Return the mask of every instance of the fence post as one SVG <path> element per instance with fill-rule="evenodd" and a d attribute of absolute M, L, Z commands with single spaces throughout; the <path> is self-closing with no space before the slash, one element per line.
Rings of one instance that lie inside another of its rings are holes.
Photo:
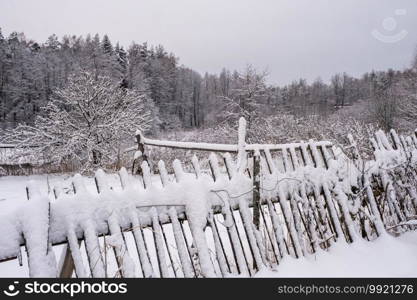
<path fill-rule="evenodd" d="M 141 131 L 138 130 L 136 133 L 136 138 L 138 146 L 138 150 L 141 154 L 142 161 L 146 161 L 148 164 L 150 166 L 147 155 L 146 156 L 145 147 L 144 138 L 141 132 Z M 141 163 L 139 163 L 139 158 L 141 157 L 135 157 L 132 168 L 132 174 L 134 173 L 134 169 L 136 165 L 138 166 L 136 172 L 136 174 L 141 175 L 142 173 L 141 167 Z"/>
<path fill-rule="evenodd" d="M 261 207 L 260 198 L 260 154 L 259 150 L 256 150 L 253 155 L 253 161 L 254 159 L 253 168 L 253 192 L 252 190 L 253 196 L 253 222 L 257 230 L 259 230 L 260 220 L 260 211 Z"/>

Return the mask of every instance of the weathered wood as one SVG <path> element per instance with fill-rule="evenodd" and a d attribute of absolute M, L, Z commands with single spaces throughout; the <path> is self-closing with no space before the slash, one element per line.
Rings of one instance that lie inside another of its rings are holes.
<path fill-rule="evenodd" d="M 27 253 L 29 268 L 29 277 L 43 277 L 56 276 L 57 271 L 55 266 L 52 266 L 52 259 L 55 260 L 54 254 L 50 240 L 50 225 L 51 215 L 50 202 L 48 198 L 44 196 L 42 196 L 37 185 L 31 180 L 26 188 L 28 200 L 35 199 L 37 200 L 37 205 L 44 209 L 36 215 L 36 218 L 42 218 L 46 216 L 47 219 L 46 224 L 40 223 L 35 224 L 29 221 L 28 223 L 22 224 L 22 233 Z M 50 267 L 44 269 L 36 267 L 41 262 Z M 46 233 L 46 240 L 37 241 L 36 236 L 44 236 Z M 55 274 L 51 274 L 52 268 Z"/>
<path fill-rule="evenodd" d="M 197 151 L 220 152 L 224 152 L 237 153 L 239 149 L 238 145 L 234 144 L 201 143 L 188 142 L 155 140 L 151 139 L 141 136 L 140 143 L 146 146 L 150 146 L 184 150 Z M 248 152 L 252 152 L 258 149 L 263 149 L 267 147 L 271 151 L 281 151 L 289 146 L 300 147 L 302 143 L 293 143 L 289 144 L 254 144 L 248 145 L 244 148 Z M 317 143 L 327 147 L 329 147 L 333 144 L 327 141 L 321 141 Z M 137 146 L 125 149 L 124 152 L 129 152 L 133 151 L 138 150 Z M 137 134 L 136 138 L 138 143 L 138 141 Z"/>
<path fill-rule="evenodd" d="M 63 263 L 60 263 L 59 273 L 59 277 L 62 278 L 71 278 L 74 270 L 74 262 L 72 256 L 71 251 L 67 245 L 65 245 L 63 250 L 61 259 Z"/>
<path fill-rule="evenodd" d="M 181 264 L 184 276 L 189 278 L 195 276 L 195 272 L 193 270 L 192 261 L 191 263 L 190 258 L 185 251 L 187 251 L 187 247 L 185 237 L 180 224 L 175 208 L 169 208 L 169 215 L 172 223 L 174 236 L 176 243 Z"/>
<path fill-rule="evenodd" d="M 192 163 L 197 180 L 198 179 L 200 178 L 201 174 L 201 170 L 198 158 L 195 154 L 192 159 Z"/>
<path fill-rule="evenodd" d="M 226 275 L 230 273 L 230 266 L 226 258 L 225 252 L 224 251 L 224 247 L 219 234 L 218 231 L 217 227 L 214 220 L 214 216 L 210 215 L 208 219 L 208 222 L 212 231 L 215 247 L 216 255 L 219 265 L 220 270 L 222 274 L 222 276 L 228 276 Z"/>
<path fill-rule="evenodd" d="M 144 138 L 141 132 L 137 132 L 136 135 L 137 147 L 137 151 L 139 151 L 141 155 L 140 157 L 142 160 L 142 162 L 147 162 L 149 167 L 150 163 L 148 159 L 147 153 L 146 151 Z M 141 166 L 142 168 L 142 163 L 139 162 L 139 157 L 136 157 L 133 163 L 132 170 L 132 174 L 133 172 L 139 175 L 142 175 L 142 171 Z M 135 166 L 137 167 L 136 171 L 134 170 Z"/>
<path fill-rule="evenodd" d="M 207 170 L 202 170 L 195 155 L 192 160 L 195 177 L 185 173 L 179 160 L 173 162 L 176 184 L 170 184 L 168 174 L 162 161 L 158 165 L 162 187 L 151 188 L 152 184 L 151 170 L 147 160 L 142 161 L 141 172 L 146 202 L 142 207 L 139 200 L 127 205 L 128 215 L 124 215 L 125 208 L 117 208 L 112 216 L 100 221 L 108 224 L 107 229 L 90 216 L 67 229 L 65 240 L 58 237 L 54 243 L 68 243 L 68 248 L 63 254 L 59 275 L 69 277 L 73 275 L 74 265 L 77 278 L 87 275 L 80 257 L 79 241 L 85 240 L 88 262 L 93 277 L 108 276 L 100 251 L 99 237 L 121 234 L 125 249 L 127 249 L 123 231 L 128 230 L 133 233 L 141 267 L 144 277 L 154 277 L 156 268 L 152 267 L 142 229 L 147 227 L 152 229 L 159 267 L 162 277 L 179 276 L 174 265 L 173 249 L 177 249 L 181 268 L 185 277 L 202 276 L 225 276 L 236 271 L 243 275 L 253 275 L 258 269 L 272 261 L 279 262 L 282 256 L 293 252 L 295 258 L 330 246 L 332 242 L 340 239 L 352 242 L 359 237 L 358 233 L 362 231 L 362 237 L 368 240 L 385 233 L 385 227 L 408 230 L 414 227 L 397 224 L 416 212 L 416 192 L 408 187 L 406 177 L 416 175 L 414 170 L 381 170 L 365 177 L 351 178 L 352 192 L 330 175 L 329 180 L 316 180 L 278 185 L 285 175 L 299 181 L 299 174 L 292 171 L 305 167 L 306 175 L 312 167 L 322 168 L 323 173 L 334 172 L 333 168 L 329 169 L 332 160 L 342 158 L 325 143 L 315 142 L 281 145 L 246 145 L 244 131 L 239 130 L 239 144 L 216 147 L 210 145 L 212 153 L 228 149 L 223 158 L 227 176 L 220 167 L 216 154 L 211 153 L 208 161 L 213 182 L 207 182 Z M 206 184 L 219 187 L 219 191 L 207 190 L 208 207 L 207 224 L 199 221 L 197 227 L 192 224 L 195 214 L 190 214 L 188 219 L 185 213 L 189 204 L 167 204 L 159 201 L 155 204 L 148 202 L 154 190 L 166 197 L 165 191 L 181 190 L 183 180 L 195 180 L 196 184 Z M 412 137 L 399 136 L 391 130 L 391 140 L 382 132 L 376 133 L 371 143 L 375 149 L 376 159 L 384 159 L 380 152 L 388 151 L 408 161 L 416 147 Z M 146 152 L 145 146 L 154 145 L 174 148 L 196 146 L 192 143 L 177 144 L 148 140 L 139 134 L 138 145 L 142 144 L 142 153 Z M 352 137 L 348 137 L 353 150 L 355 174 L 360 174 L 362 158 Z M 121 189 L 133 189 L 140 181 L 129 180 L 127 171 L 119 172 Z M 97 189 L 100 194 L 117 195 L 111 193 L 112 187 L 102 182 L 102 171 L 95 176 Z M 172 224 L 176 246 L 170 247 L 163 226 L 166 222 Z M 216 259 L 212 257 L 207 243 L 207 234 L 204 230 L 205 226 L 210 226 L 214 242 Z M 271 151 L 280 150 L 274 154 L 283 160 L 285 174 L 278 172 Z M 89 194 L 80 180 L 73 184 L 75 193 Z M 263 181 L 270 183 L 272 178 L 278 180 L 276 186 L 269 190 L 263 186 Z M 189 220 L 191 236 L 185 234 L 184 220 Z M 116 253 L 116 259 L 124 277 L 120 253 Z M 220 235 L 217 223 L 226 228 L 227 235 Z M 237 165 L 232 159 L 230 153 L 239 151 Z M 222 212 L 225 222 L 217 222 L 215 216 Z M 235 190 L 240 185 L 252 188 L 248 191 Z M 360 206 L 354 203 L 350 197 L 360 197 Z M 404 199 L 398 196 L 405 190 L 410 198 Z M 27 197 L 32 198 L 32 191 L 27 189 Z M 55 198 L 61 193 L 58 189 L 54 189 Z M 262 210 L 267 204 L 269 215 Z M 281 206 L 281 211 L 275 209 L 274 204 Z M 173 273 L 167 263 L 167 258 L 172 266 Z M 48 236 L 47 253 L 50 248 Z M 402 180 L 397 183 L 397 176 Z"/>
<path fill-rule="evenodd" d="M 172 257 L 172 256 L 169 245 L 168 246 L 168 241 L 166 236 L 164 228 L 161 222 L 159 222 L 160 224 L 160 226 L 163 237 L 165 243 L 168 256 L 170 262 L 174 275 L 174 277 L 177 277 L 177 271 L 176 271 Z"/>
<path fill-rule="evenodd" d="M 272 248 L 272 252 L 273 252 L 276 263 L 280 262 L 279 261 L 279 257 L 281 257 L 281 254 L 277 243 L 273 241 L 273 236 L 270 230 L 270 226 L 268 226 L 266 217 L 264 212 L 263 207 L 261 207 L 260 212 L 261 212 L 261 216 L 264 223 L 264 229 L 266 233 L 270 244 Z"/>
<path fill-rule="evenodd" d="M 229 180 L 233 178 L 235 174 L 236 170 L 236 168 L 233 163 L 230 153 L 226 152 L 223 157 L 225 166 L 226 167 L 226 171 L 228 175 Z"/>
<path fill-rule="evenodd" d="M 261 204 L 260 199 L 261 197 L 260 192 L 261 192 L 260 187 L 261 174 L 260 173 L 260 155 L 259 151 L 258 151 L 254 153 L 253 176 L 253 190 L 252 194 L 253 202 L 253 223 L 255 226 L 257 230 L 259 230 L 260 222 L 260 214 Z"/>

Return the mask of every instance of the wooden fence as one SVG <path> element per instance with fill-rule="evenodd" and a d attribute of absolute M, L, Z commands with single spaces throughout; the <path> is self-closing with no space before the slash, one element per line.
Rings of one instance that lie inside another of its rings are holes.
<path fill-rule="evenodd" d="M 241 120 L 237 145 L 174 142 L 151 140 L 138 133 L 135 171 L 141 175 L 129 175 L 124 168 L 118 174 L 118 182 L 109 180 L 112 175 L 99 170 L 95 174 L 95 192 L 84 185 L 86 179 L 77 174 L 72 181 L 72 193 L 66 195 L 59 186 L 54 188 L 54 200 L 38 192 L 35 186 L 28 185 L 28 204 L 15 214 L 0 220 L 0 228 L 8 231 L 0 236 L 0 260 L 22 258 L 21 247 L 26 247 L 30 276 L 53 277 L 113 277 L 224 277 L 236 275 L 251 276 L 262 268 L 277 266 L 286 255 L 297 258 L 330 248 L 336 242 L 352 243 L 360 239 L 372 241 L 382 235 L 391 234 L 397 235 L 414 228 L 417 211 L 416 175 L 417 167 L 417 138 L 399 136 L 392 130 L 388 136 L 380 130 L 370 142 L 374 148 L 374 159 L 365 161 L 351 136 L 349 150 L 352 160 L 342 150 L 328 142 L 312 141 L 281 145 L 246 145 L 245 140 L 245 122 Z M 196 156 L 192 158 L 193 172 L 184 172 L 181 161 L 173 161 L 173 174 L 168 174 L 163 161 L 158 162 L 158 174 L 151 174 L 147 154 L 147 147 L 162 147 L 209 151 L 209 170 L 202 169 Z M 67 249 L 58 261 L 55 257 L 53 247 L 64 244 Z M 113 263 L 117 268 L 112 271 L 108 270 Z"/>

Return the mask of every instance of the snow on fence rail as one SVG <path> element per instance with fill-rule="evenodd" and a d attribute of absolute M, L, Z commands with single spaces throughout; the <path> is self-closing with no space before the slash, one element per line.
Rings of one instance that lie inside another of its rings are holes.
<path fill-rule="evenodd" d="M 417 214 L 416 174 L 417 170 L 417 137 L 402 137 L 391 131 L 388 137 L 380 130 L 371 141 L 374 148 L 375 159 L 368 161 L 363 160 L 353 138 L 349 136 L 354 159 L 349 159 L 341 150 L 327 142 L 314 142 L 280 145 L 245 145 L 245 123 L 241 120 L 238 144 L 228 152 L 218 154 L 209 154 L 209 170 L 202 169 L 196 156 L 192 158 L 193 172 L 185 173 L 179 160 L 173 162 L 173 174 L 168 174 L 163 161 L 158 162 L 159 174 L 153 176 L 146 160 L 146 146 L 176 146 L 201 150 L 225 152 L 226 147 L 206 144 L 181 144 L 148 140 L 139 135 L 138 147 L 144 159 L 140 165 L 140 176 L 130 175 L 123 168 L 118 174 L 119 184 L 110 183 L 108 174 L 99 169 L 95 175 L 95 192 L 87 189 L 83 177 L 76 175 L 72 180 L 72 193 L 66 195 L 58 185 L 53 190 L 53 197 L 39 193 L 34 185 L 28 185 L 28 204 L 12 214 L 0 220 L 0 260 L 22 258 L 21 246 L 26 248 L 31 276 L 123 277 L 208 277 L 237 275 L 249 276 L 266 267 L 278 266 L 284 256 L 301 257 L 329 247 L 337 241 L 351 243 L 359 239 L 373 240 L 384 234 L 398 234 L 416 228 L 412 220 Z M 58 261 L 54 256 L 53 246 L 65 244 L 68 249 Z M 116 270 L 108 271 L 112 261 Z"/>

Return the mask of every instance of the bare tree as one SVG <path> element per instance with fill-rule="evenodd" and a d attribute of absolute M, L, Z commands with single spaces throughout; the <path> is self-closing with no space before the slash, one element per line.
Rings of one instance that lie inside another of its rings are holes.
<path fill-rule="evenodd" d="M 414 68 L 403 72 L 401 80 L 397 84 L 398 106 L 399 128 L 405 130 L 415 130 L 417 127 L 417 69 Z"/>
<path fill-rule="evenodd" d="M 266 80 L 267 72 L 258 73 L 252 66 L 247 66 L 246 70 L 242 73 L 235 72 L 231 84 L 231 88 L 227 96 L 223 95 L 219 96 L 223 104 L 221 108 L 220 115 L 223 120 L 235 122 L 241 117 L 245 117 L 250 122 L 260 111 L 261 106 L 265 104 L 268 100 L 270 91 L 266 85 Z"/>
<path fill-rule="evenodd" d="M 342 74 L 337 74 L 332 77 L 331 80 L 332 85 L 335 98 L 335 104 L 337 107 L 341 107 L 345 106 L 346 102 L 345 103 L 346 97 L 347 76 L 346 72 Z"/>
<path fill-rule="evenodd" d="M 395 91 L 394 76 L 394 71 L 391 70 L 387 72 L 382 72 L 375 74 L 371 74 L 371 108 L 375 119 L 385 131 L 394 128 L 394 122 L 397 112 L 397 107 Z"/>

